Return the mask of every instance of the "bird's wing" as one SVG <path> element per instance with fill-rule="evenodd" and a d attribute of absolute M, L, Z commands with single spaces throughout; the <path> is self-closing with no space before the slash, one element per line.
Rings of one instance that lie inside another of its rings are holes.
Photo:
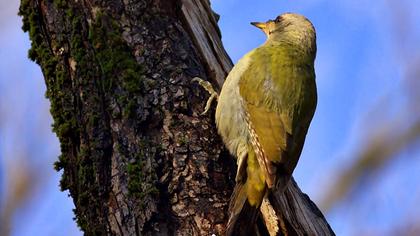
<path fill-rule="evenodd" d="M 290 154 L 295 145 L 295 131 L 296 117 L 295 108 L 296 104 L 295 100 L 299 99 L 293 92 L 284 89 L 294 89 L 295 85 L 288 82 L 294 80 L 282 78 L 286 76 L 295 76 L 296 72 L 290 71 L 290 63 L 277 61 L 272 54 L 277 52 L 269 52 L 262 50 L 253 55 L 253 59 L 248 68 L 243 74 L 239 83 L 239 88 L 240 94 L 243 100 L 243 105 L 246 112 L 248 126 L 250 131 L 251 140 L 260 166 L 265 173 L 267 185 L 271 188 L 276 182 L 277 168 L 287 162 Z M 285 174 L 291 174 L 292 170 L 286 169 L 281 171 L 291 172 Z"/>

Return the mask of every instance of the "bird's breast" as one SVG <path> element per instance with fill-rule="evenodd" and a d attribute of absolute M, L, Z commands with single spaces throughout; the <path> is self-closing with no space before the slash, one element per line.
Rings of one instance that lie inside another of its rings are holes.
<path fill-rule="evenodd" d="M 216 110 L 216 123 L 219 133 L 222 137 L 225 144 L 230 152 L 235 156 L 237 155 L 237 151 L 239 146 L 248 142 L 249 138 L 249 133 L 245 118 L 245 111 L 242 99 L 239 93 L 239 82 L 242 75 L 251 63 L 250 55 L 254 52 L 252 51 L 239 60 L 238 62 L 233 68 L 226 79 L 219 96 L 218 104 Z"/>

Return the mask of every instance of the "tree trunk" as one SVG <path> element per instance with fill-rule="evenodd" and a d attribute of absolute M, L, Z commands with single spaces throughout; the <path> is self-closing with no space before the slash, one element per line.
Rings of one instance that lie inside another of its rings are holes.
<path fill-rule="evenodd" d="M 197 84 L 191 83 L 191 78 L 197 76 L 209 80 L 219 89 L 233 64 L 222 47 L 216 16 L 211 10 L 208 0 L 22 0 L 20 10 L 24 22 L 23 29 L 29 32 L 33 44 L 28 56 L 41 66 L 47 87 L 46 95 L 51 102 L 51 113 L 54 119 L 53 129 L 60 141 L 62 154 L 56 164 L 58 170 L 64 170 L 61 182 L 61 189 L 69 191 L 76 207 L 75 212 L 77 223 L 87 235 L 224 235 L 228 212 L 228 203 L 234 185 L 235 163 L 224 148 L 215 128 L 213 116 L 200 116 L 208 96 Z M 302 194 L 293 181 L 285 194 L 274 194 L 273 205 L 281 221 L 289 231 L 298 234 L 333 234 L 323 216 L 307 196 Z"/>

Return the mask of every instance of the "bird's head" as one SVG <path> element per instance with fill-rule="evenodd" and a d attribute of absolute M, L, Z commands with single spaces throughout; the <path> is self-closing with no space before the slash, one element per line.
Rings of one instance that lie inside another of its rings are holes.
<path fill-rule="evenodd" d="M 306 18 L 300 14 L 292 13 L 286 13 L 279 16 L 274 20 L 269 20 L 266 22 L 252 22 L 251 24 L 259 28 L 266 34 L 267 38 L 267 42 L 271 43 L 280 42 L 285 42 L 294 45 L 298 45 L 310 49 L 316 50 L 316 36 L 315 29 L 311 22 Z"/>

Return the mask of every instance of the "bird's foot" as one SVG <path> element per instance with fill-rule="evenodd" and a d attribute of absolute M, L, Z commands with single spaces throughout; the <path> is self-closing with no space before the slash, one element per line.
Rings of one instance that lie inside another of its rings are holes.
<path fill-rule="evenodd" d="M 198 82 L 210 95 L 210 96 L 206 103 L 205 109 L 201 114 L 201 115 L 205 115 L 209 111 L 213 100 L 218 98 L 218 94 L 214 89 L 210 82 L 204 80 L 198 77 L 196 77 L 192 79 L 192 82 Z"/>

